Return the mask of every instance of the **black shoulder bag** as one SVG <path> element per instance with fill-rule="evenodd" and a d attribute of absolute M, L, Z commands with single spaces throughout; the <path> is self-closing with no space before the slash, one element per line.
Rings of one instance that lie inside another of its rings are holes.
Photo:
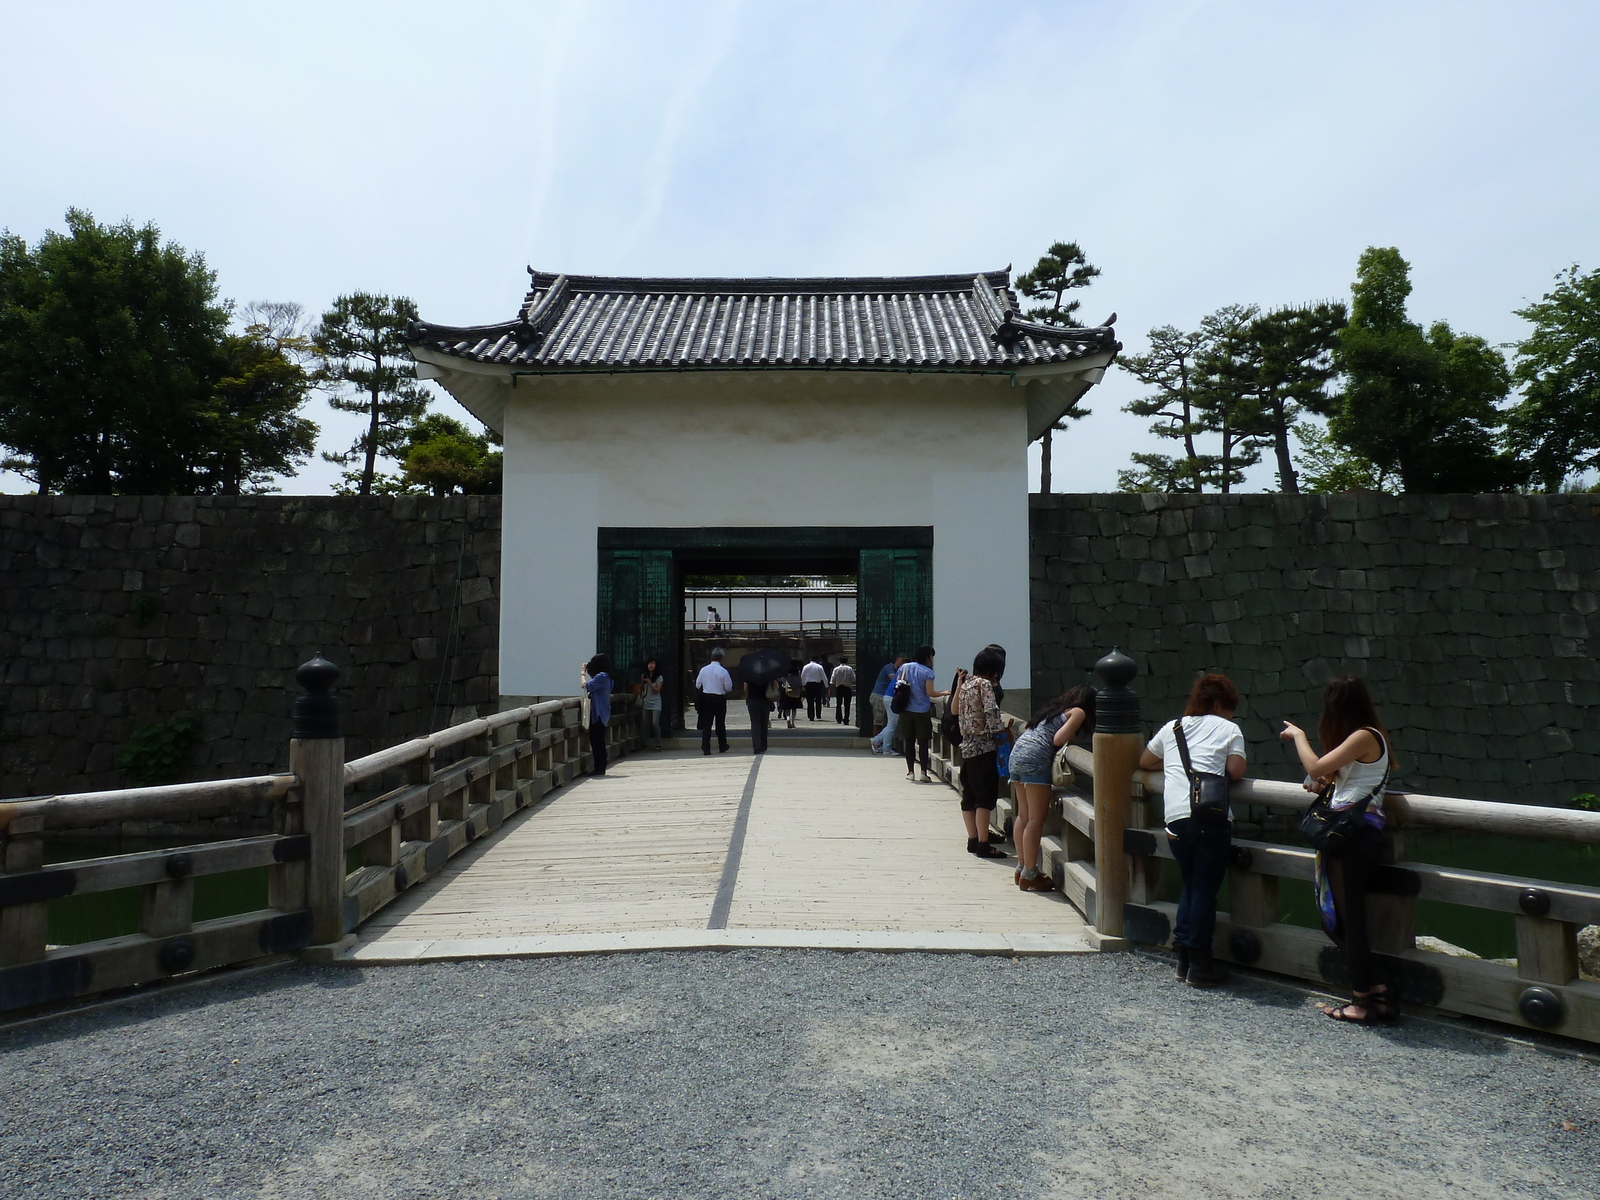
<path fill-rule="evenodd" d="M 1342 854 L 1354 838 L 1368 808 L 1386 789 L 1392 765 L 1385 738 L 1375 730 L 1369 730 L 1378 739 L 1386 760 L 1384 777 L 1361 801 L 1339 809 L 1333 808 L 1331 801 L 1337 785 L 1332 781 L 1318 794 L 1301 818 L 1298 827 L 1301 836 L 1319 853 L 1329 857 L 1337 857 Z"/>
<path fill-rule="evenodd" d="M 902 677 L 897 677 L 891 696 L 890 709 L 897 714 L 903 714 L 907 709 L 911 696 L 911 688 L 909 682 Z"/>
<path fill-rule="evenodd" d="M 1212 825 L 1228 821 L 1229 781 L 1225 775 L 1194 771 L 1181 717 L 1174 722 L 1174 734 L 1185 774 L 1189 782 L 1189 798 L 1191 817 L 1201 824 Z"/>

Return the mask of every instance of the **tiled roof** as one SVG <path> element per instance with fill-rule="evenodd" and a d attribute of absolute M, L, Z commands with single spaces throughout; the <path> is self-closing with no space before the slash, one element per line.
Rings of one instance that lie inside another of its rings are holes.
<path fill-rule="evenodd" d="M 1011 370 L 1021 366 L 1063 363 L 1120 349 L 1110 321 L 1098 328 L 1062 328 L 1022 320 L 1008 270 L 966 275 L 875 278 L 641 279 L 550 274 L 531 270 L 532 284 L 517 320 L 489 326 L 452 327 L 414 321 L 407 334 L 411 346 L 463 359 L 532 371 L 790 368 Z"/>

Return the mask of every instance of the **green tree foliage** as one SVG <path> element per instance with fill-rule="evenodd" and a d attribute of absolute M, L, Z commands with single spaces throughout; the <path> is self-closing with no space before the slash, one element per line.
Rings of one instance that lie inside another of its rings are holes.
<path fill-rule="evenodd" d="M 1509 416 L 1510 442 L 1530 463 L 1534 477 L 1546 491 L 1557 491 L 1567 477 L 1600 465 L 1600 268 L 1582 274 L 1576 264 L 1556 277 L 1556 286 L 1539 301 L 1515 313 L 1535 326 L 1532 334 L 1517 345 L 1514 378 L 1523 387 L 1523 398 Z"/>
<path fill-rule="evenodd" d="M 1345 308 L 1339 302 L 1281 308 L 1238 321 L 1216 338 L 1202 363 L 1207 381 L 1214 390 L 1217 425 L 1230 418 L 1240 438 L 1256 446 L 1270 447 L 1275 457 L 1280 492 L 1298 494 L 1298 479 L 1291 454 L 1290 433 L 1306 410 L 1326 416 L 1334 400 L 1325 389 L 1335 373 L 1333 351 L 1339 332 L 1347 322 Z"/>
<path fill-rule="evenodd" d="M 1338 337 L 1334 361 L 1347 380 L 1328 429 L 1342 446 L 1389 474 L 1397 475 L 1405 491 L 1456 492 L 1505 490 L 1518 485 L 1527 472 L 1498 444 L 1503 418 L 1498 406 L 1510 390 L 1510 374 L 1502 354 L 1481 338 L 1454 332 L 1445 322 L 1436 322 L 1426 331 L 1408 318 L 1406 307 L 1411 288 L 1408 265 L 1396 248 L 1368 248 L 1359 260 L 1349 321 Z"/>
<path fill-rule="evenodd" d="M 0 440 L 12 453 L 6 465 L 34 480 L 40 492 L 165 493 L 188 490 L 214 378 L 228 315 L 202 257 L 162 240 L 155 224 L 100 226 L 88 213 L 74 209 L 66 213 L 66 233 L 47 232 L 33 249 L 9 231 L 0 237 Z"/>
<path fill-rule="evenodd" d="M 1052 245 L 1031 270 L 1017 276 L 1015 282 L 1018 291 L 1025 297 L 1039 302 L 1025 311 L 1025 316 L 1034 321 L 1075 327 L 1081 325 L 1074 315 L 1082 302 L 1077 299 L 1067 300 L 1067 293 L 1089 286 L 1101 273 L 1100 269 L 1088 263 L 1084 253 L 1076 242 L 1057 242 Z"/>
<path fill-rule="evenodd" d="M 201 491 L 234 494 L 265 489 L 272 475 L 289 474 L 313 452 L 318 431 L 316 424 L 298 415 L 309 390 L 309 378 L 299 360 L 310 351 L 309 340 L 298 331 L 298 304 L 257 305 L 247 311 L 244 333 L 226 335 L 222 342 L 223 372 L 216 384 L 209 411 Z"/>
<path fill-rule="evenodd" d="M 1343 447 L 1323 428 L 1311 423 L 1299 423 L 1293 429 L 1300 447 L 1298 454 L 1300 481 L 1305 491 L 1316 494 L 1335 494 L 1353 491 L 1399 491 L 1399 478 L 1384 473 L 1374 464 Z"/>
<path fill-rule="evenodd" d="M 1126 406 L 1126 411 L 1159 418 L 1150 427 L 1160 437 L 1183 440 L 1185 453 L 1178 456 L 1139 453 L 1132 456 L 1136 468 L 1119 473 L 1119 487 L 1126 491 L 1203 491 L 1208 485 L 1227 493 L 1260 458 L 1261 424 L 1252 376 L 1236 363 L 1236 356 L 1259 312 L 1254 306 L 1229 305 L 1204 318 L 1198 331 L 1188 334 L 1167 326 L 1151 331 L 1151 353 L 1123 360 L 1123 366 L 1156 392 Z M 1196 435 L 1216 437 L 1216 453 L 1199 451 Z"/>
<path fill-rule="evenodd" d="M 1033 269 L 1016 276 L 1015 285 L 1022 296 L 1037 302 L 1023 313 L 1027 318 L 1043 323 L 1074 327 L 1082 325 L 1074 316 L 1082 301 L 1066 298 L 1069 292 L 1089 286 L 1101 273 L 1100 269 L 1088 263 L 1084 253 L 1076 242 L 1057 242 L 1040 258 Z M 1069 421 L 1089 415 L 1089 411 L 1076 405 L 1042 435 L 1041 491 L 1048 493 L 1051 489 L 1053 433 L 1066 429 Z"/>
<path fill-rule="evenodd" d="M 1150 330 L 1148 353 L 1122 357 L 1118 364 L 1153 392 L 1124 406 L 1124 411 L 1154 419 L 1150 429 L 1160 438 L 1181 441 L 1184 453 L 1178 456 L 1139 452 L 1132 456 L 1136 468 L 1119 472 L 1119 485 L 1124 491 L 1199 492 L 1216 466 L 1217 456 L 1199 454 L 1195 436 L 1206 431 L 1198 407 L 1198 359 L 1207 344 L 1203 332 L 1184 332 L 1170 325 Z"/>
<path fill-rule="evenodd" d="M 425 491 L 437 496 L 456 494 L 492 494 L 501 491 L 503 452 L 491 448 L 494 439 L 491 434 L 474 434 L 461 422 L 443 414 L 426 414 L 409 427 L 402 460 L 404 465 L 402 481 L 407 491 Z"/>
<path fill-rule="evenodd" d="M 312 333 L 312 348 L 319 362 L 312 379 L 329 391 L 329 403 L 334 409 L 366 415 L 367 427 L 344 453 L 324 453 L 324 458 L 347 468 L 359 462 L 359 469 L 345 472 L 345 488 L 362 495 L 373 494 L 379 455 L 398 460 L 403 457 L 409 424 L 424 414 L 430 397 L 418 381 L 404 338 L 405 328 L 418 314 L 411 299 L 358 292 L 338 297 Z"/>
<path fill-rule="evenodd" d="M 218 300 L 215 278 L 200 255 L 163 240 L 155 224 L 100 226 L 88 212 L 69 210 L 64 233 L 49 232 L 32 248 L 13 234 L 0 235 L 0 443 L 10 451 L 3 465 L 33 479 L 41 493 L 154 494 L 239 491 L 261 487 L 273 473 L 290 473 L 310 452 L 317 428 L 297 415 L 306 393 L 304 373 L 289 352 L 259 327 L 229 334 L 229 308 Z"/>

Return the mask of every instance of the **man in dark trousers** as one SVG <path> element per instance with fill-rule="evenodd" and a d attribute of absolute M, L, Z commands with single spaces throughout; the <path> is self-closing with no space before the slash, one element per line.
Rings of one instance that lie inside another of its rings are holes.
<path fill-rule="evenodd" d="M 856 681 L 854 671 L 846 659 L 842 658 L 832 672 L 829 683 L 835 702 L 836 722 L 846 725 L 850 724 L 850 715 L 851 703 Z"/>
<path fill-rule="evenodd" d="M 807 704 L 808 719 L 812 721 L 820 720 L 826 696 L 827 680 L 827 669 L 814 657 L 801 669 L 801 679 Z"/>
<path fill-rule="evenodd" d="M 719 647 L 711 651 L 711 661 L 698 673 L 695 683 L 703 754 L 709 756 L 713 726 L 719 740 L 719 752 L 726 752 L 729 747 L 726 731 L 726 713 L 728 696 L 733 690 L 733 680 L 723 665 L 724 650 Z"/>

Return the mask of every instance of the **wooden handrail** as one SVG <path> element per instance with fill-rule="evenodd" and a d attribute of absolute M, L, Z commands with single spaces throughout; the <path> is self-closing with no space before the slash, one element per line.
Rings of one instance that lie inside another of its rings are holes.
<path fill-rule="evenodd" d="M 286 795 L 297 782 L 295 775 L 289 773 L 54 796 L 0 804 L 0 832 L 16 817 L 41 816 L 48 828 L 82 828 L 114 821 L 180 814 L 193 815 L 213 805 L 230 809 L 242 802 L 276 800 Z"/>
<path fill-rule="evenodd" d="M 581 700 L 575 696 L 512 709 L 462 723 L 423 737 L 416 738 L 345 763 L 345 784 L 349 786 L 362 782 L 392 768 L 402 766 L 435 752 L 475 738 L 505 726 L 580 706 Z"/>

